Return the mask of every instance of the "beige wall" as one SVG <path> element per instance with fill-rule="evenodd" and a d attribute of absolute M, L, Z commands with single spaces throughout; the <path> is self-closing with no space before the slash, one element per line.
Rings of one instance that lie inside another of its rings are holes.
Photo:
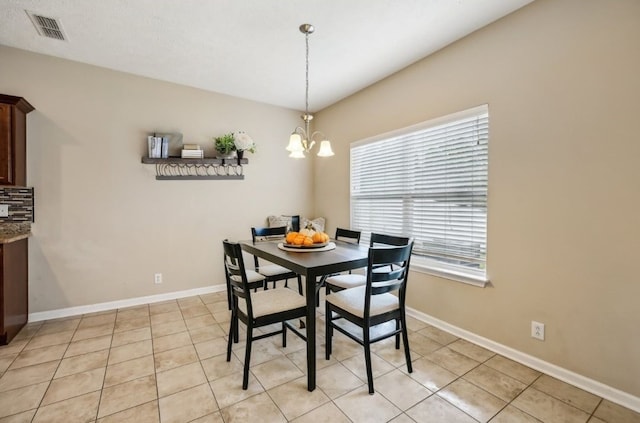
<path fill-rule="evenodd" d="M 488 232 L 488 271 L 492 286 L 483 289 L 417 273 L 411 274 L 409 305 L 437 318 L 631 394 L 640 397 L 640 286 L 638 269 L 640 246 L 640 140 L 638 133 L 640 86 L 640 3 L 636 0 L 540 0 L 389 78 L 323 111 L 317 117 L 317 125 L 334 140 L 335 162 L 317 162 L 315 182 L 317 214 L 326 215 L 331 225 L 349 225 L 349 143 L 488 102 L 490 113 Z M 530 320 L 546 323 L 546 340 L 542 342 L 530 338 Z"/>
<path fill-rule="evenodd" d="M 288 159 L 285 147 L 291 130 L 300 123 L 298 112 L 40 55 L 0 46 L 0 93 L 25 97 L 37 110 L 28 115 L 28 184 L 35 187 L 35 222 L 30 240 L 30 313 L 224 284 L 221 239 L 250 239 L 250 226 L 266 224 L 266 215 L 298 212 L 309 215 L 312 210 L 311 174 L 308 163 Z M 154 166 L 141 164 L 147 135 L 154 130 L 183 132 L 185 142 L 198 143 L 212 151 L 211 137 L 235 130 L 244 130 L 253 137 L 258 147 L 257 154 L 249 154 L 244 181 L 155 181 Z M 154 286 L 153 277 L 157 271 L 163 274 L 164 284 Z"/>

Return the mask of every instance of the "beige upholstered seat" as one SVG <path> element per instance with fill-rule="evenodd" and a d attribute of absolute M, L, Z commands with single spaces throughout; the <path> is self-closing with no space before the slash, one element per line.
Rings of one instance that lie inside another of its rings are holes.
<path fill-rule="evenodd" d="M 354 288 L 366 284 L 366 276 L 361 274 L 351 273 L 353 274 L 341 274 L 332 276 L 327 278 L 326 280 L 326 284 L 337 289 L 334 290 Z"/>
<path fill-rule="evenodd" d="M 261 274 L 249 269 L 246 269 L 246 271 L 247 281 L 251 284 L 255 284 L 253 283 L 264 281 L 265 279 L 264 275 Z M 231 276 L 232 279 L 238 282 L 240 282 L 240 278 L 241 277 L 233 275 L 235 276 Z"/>
<path fill-rule="evenodd" d="M 251 296 L 253 308 L 253 314 L 254 318 L 261 317 L 266 315 L 279 313 L 288 310 L 306 306 L 306 302 L 305 298 L 289 288 L 254 292 Z M 248 314 L 246 301 L 238 301 L 238 307 L 243 313 Z"/>
<path fill-rule="evenodd" d="M 360 286 L 355 288 L 343 290 L 335 293 L 327 297 L 326 301 L 360 318 L 364 318 L 364 306 L 366 286 Z M 370 316 L 377 316 L 399 308 L 399 301 L 397 296 L 389 293 L 377 295 L 371 297 Z"/>
<path fill-rule="evenodd" d="M 260 274 L 264 276 L 271 277 L 281 275 L 286 273 L 290 273 L 291 271 L 282 266 L 275 264 L 263 264 L 259 266 Z"/>

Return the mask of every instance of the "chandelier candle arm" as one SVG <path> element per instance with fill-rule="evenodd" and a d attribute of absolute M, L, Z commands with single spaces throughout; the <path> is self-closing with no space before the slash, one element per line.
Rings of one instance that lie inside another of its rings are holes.
<path fill-rule="evenodd" d="M 303 24 L 298 28 L 305 36 L 306 53 L 305 70 L 305 112 L 301 117 L 304 122 L 304 128 L 299 126 L 295 128 L 290 137 L 286 150 L 290 152 L 289 157 L 296 158 L 305 158 L 305 153 L 309 153 L 316 143 L 314 138 L 319 137 L 320 147 L 317 155 L 320 157 L 329 157 L 334 155 L 329 142 L 321 131 L 316 131 L 310 134 L 310 121 L 314 118 L 309 112 L 309 41 L 309 34 L 313 33 L 315 29 L 312 24 Z"/>

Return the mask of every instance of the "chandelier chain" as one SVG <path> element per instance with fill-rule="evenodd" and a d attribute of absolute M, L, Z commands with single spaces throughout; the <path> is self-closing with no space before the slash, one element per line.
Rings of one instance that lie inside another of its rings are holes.
<path fill-rule="evenodd" d="M 309 104 L 308 100 L 309 96 L 309 31 L 305 32 L 306 48 L 306 60 L 305 65 L 306 63 L 305 76 L 305 116 L 306 128 L 307 136 L 309 136 L 309 122 L 308 117 L 309 113 L 308 108 L 309 110 Z"/>

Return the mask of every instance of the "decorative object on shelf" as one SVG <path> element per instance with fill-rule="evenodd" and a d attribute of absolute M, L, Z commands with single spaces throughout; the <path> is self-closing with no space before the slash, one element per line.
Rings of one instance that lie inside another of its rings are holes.
<path fill-rule="evenodd" d="M 185 180 L 208 179 L 244 179 L 243 168 L 242 164 L 248 164 L 248 160 L 233 158 L 229 159 L 209 158 L 177 158 L 159 159 L 143 157 L 141 163 L 148 164 L 154 164 L 156 169 L 156 180 Z"/>
<path fill-rule="evenodd" d="M 216 157 L 222 159 L 226 159 L 234 157 L 234 153 L 236 149 L 235 142 L 235 138 L 233 133 L 229 133 L 218 137 L 214 138 L 214 142 L 216 153 Z"/>
<path fill-rule="evenodd" d="M 235 140 L 234 142 L 238 159 L 242 159 L 244 151 L 247 151 L 251 153 L 255 153 L 256 149 L 256 145 L 251 137 L 243 131 L 238 131 L 233 134 Z"/>
<path fill-rule="evenodd" d="M 314 138 L 320 139 L 320 147 L 317 155 L 321 157 L 329 157 L 334 155 L 329 141 L 323 133 L 319 131 L 310 132 L 309 124 L 313 117 L 308 111 L 309 105 L 308 96 L 309 98 L 309 34 L 313 33 L 315 29 L 311 24 L 304 24 L 299 27 L 300 31 L 305 34 L 306 46 L 305 101 L 305 114 L 301 116 L 304 122 L 305 127 L 296 127 L 290 137 L 288 146 L 286 148 L 290 153 L 289 157 L 296 158 L 305 158 L 305 153 L 309 153 L 316 142 Z"/>
<path fill-rule="evenodd" d="M 198 144 L 184 144 L 181 153 L 181 158 L 196 158 L 200 159 L 204 158 L 204 152 Z"/>
<path fill-rule="evenodd" d="M 168 158 L 169 140 L 169 136 L 159 136 L 155 134 L 148 136 L 148 158 Z"/>

